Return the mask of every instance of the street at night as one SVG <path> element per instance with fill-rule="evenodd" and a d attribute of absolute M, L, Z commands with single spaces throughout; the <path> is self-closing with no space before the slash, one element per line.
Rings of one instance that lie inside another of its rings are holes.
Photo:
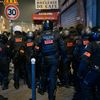
<path fill-rule="evenodd" d="M 100 100 L 100 10 L 100 0 L 0 0 L 0 100 Z"/>

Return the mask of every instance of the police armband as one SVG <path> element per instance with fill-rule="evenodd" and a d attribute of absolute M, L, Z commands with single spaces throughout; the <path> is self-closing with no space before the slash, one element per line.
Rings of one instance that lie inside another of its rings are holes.
<path fill-rule="evenodd" d="M 35 46 L 35 49 L 38 50 L 41 48 L 39 46 Z"/>
<path fill-rule="evenodd" d="M 33 46 L 33 42 L 29 42 L 25 45 L 27 45 L 27 47 L 32 47 Z"/>
<path fill-rule="evenodd" d="M 91 56 L 91 53 L 90 52 L 86 52 L 85 51 L 84 56 L 89 57 Z"/>
<path fill-rule="evenodd" d="M 22 38 L 15 38 L 15 42 L 18 43 L 22 42 Z"/>

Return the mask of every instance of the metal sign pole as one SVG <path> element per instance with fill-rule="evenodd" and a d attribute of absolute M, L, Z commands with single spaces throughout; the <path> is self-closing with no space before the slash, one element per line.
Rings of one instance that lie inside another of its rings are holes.
<path fill-rule="evenodd" d="M 36 89 L 35 76 L 35 62 L 36 62 L 35 58 L 33 58 L 31 59 L 32 69 L 32 100 L 36 100 Z"/>
<path fill-rule="evenodd" d="M 9 20 L 10 26 L 10 32 L 13 33 L 13 24 L 12 20 Z"/>

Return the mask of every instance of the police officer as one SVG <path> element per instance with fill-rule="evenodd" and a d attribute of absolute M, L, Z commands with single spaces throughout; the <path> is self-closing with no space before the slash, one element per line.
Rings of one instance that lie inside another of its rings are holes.
<path fill-rule="evenodd" d="M 67 63 L 66 67 L 67 65 L 66 69 L 67 67 L 67 71 L 69 82 L 69 84 L 72 85 L 72 83 L 73 83 L 76 70 L 75 68 L 74 61 L 73 53 L 74 47 L 76 42 L 75 37 L 77 35 L 75 30 L 72 26 L 69 30 L 69 33 L 68 34 L 64 36 L 64 40 L 66 47 L 67 51 L 67 55 L 68 61 L 67 59 Z M 71 69 L 71 67 L 73 70 L 73 75 Z M 66 29 L 66 31 L 67 31 L 67 30 Z"/>
<path fill-rule="evenodd" d="M 90 41 L 91 42 L 91 40 L 95 39 L 96 40 L 97 37 L 98 37 L 97 32 L 94 33 L 90 27 L 87 27 L 85 28 L 85 33 L 82 35 L 83 44 L 85 45 L 85 48 L 87 48 L 87 45 L 88 43 L 86 43 Z M 83 77 L 84 78 L 85 75 L 85 76 L 88 70 L 86 68 L 83 73 L 80 72 L 82 67 L 80 67 L 78 72 L 81 73 L 81 77 Z M 86 40 L 88 40 L 87 42 Z M 86 45 L 85 44 L 86 44 Z M 84 53 L 84 52 L 83 53 Z M 83 54 L 82 55 L 83 55 Z"/>
<path fill-rule="evenodd" d="M 82 41 L 81 43 L 76 45 L 74 51 L 74 57 L 77 58 L 78 61 L 76 62 L 80 62 L 76 64 L 79 65 L 81 60 L 81 58 L 83 54 L 85 51 L 85 50 L 90 42 L 91 42 L 91 34 L 84 34 L 86 35 L 82 35 L 82 39 L 81 37 Z M 83 77 L 84 77 L 87 71 L 85 72 L 84 70 Z M 79 67 L 78 65 L 77 69 L 77 71 Z M 82 73 L 81 72 L 81 74 L 82 74 Z"/>
<path fill-rule="evenodd" d="M 30 79 L 32 78 L 31 75 L 32 77 L 31 70 L 31 58 L 35 57 L 34 47 L 35 45 L 34 39 L 35 37 L 35 33 L 31 31 L 30 31 L 26 33 L 26 40 L 25 44 L 26 52 L 27 59 L 26 70 L 27 73 L 26 78 L 27 81 L 26 81 L 29 88 L 31 88 L 31 84 L 32 80 Z"/>
<path fill-rule="evenodd" d="M 48 99 L 51 100 L 55 100 L 56 92 L 57 75 L 57 71 L 59 59 L 59 51 L 63 56 L 63 60 L 66 61 L 65 59 L 66 57 L 66 51 L 64 45 L 64 43 L 58 35 L 53 33 L 53 23 L 50 21 L 47 20 L 43 22 L 43 30 L 44 30 L 42 35 L 41 36 L 38 44 L 39 48 L 40 51 L 42 56 L 41 55 L 42 59 L 41 58 L 42 62 L 42 73 L 43 71 L 40 84 L 40 88 L 44 91 L 46 91 L 43 89 L 47 89 L 48 93 Z"/>
<path fill-rule="evenodd" d="M 19 87 L 19 81 L 22 77 L 22 79 L 26 77 L 24 76 L 25 74 L 26 58 L 25 49 L 25 43 L 24 45 L 25 39 L 25 38 L 22 34 L 22 27 L 17 25 L 17 27 L 16 25 L 13 29 L 14 33 L 14 36 L 8 41 L 10 41 L 10 45 L 12 48 L 12 58 L 14 65 L 14 86 L 17 90 Z"/>
<path fill-rule="evenodd" d="M 92 93 L 93 87 L 96 87 L 98 85 L 100 87 L 100 59 L 99 61 L 100 57 L 100 34 L 95 36 L 95 34 L 93 34 L 92 37 L 92 41 L 87 47 L 82 57 L 82 59 L 79 67 L 80 75 L 80 77 L 83 72 L 84 74 L 84 71 L 89 69 L 89 70 L 85 76 L 85 77 L 82 83 L 81 88 L 82 86 L 82 91 L 83 95 L 82 96 L 83 100 L 100 100 L 100 93 L 100 88 L 96 89 L 97 90 L 99 90 L 97 93 L 99 94 L 98 98 L 94 98 L 93 91 Z"/>
<path fill-rule="evenodd" d="M 75 84 L 74 83 L 75 93 L 73 98 L 73 100 L 81 100 L 81 83 L 83 80 L 85 75 L 86 75 L 87 72 L 88 72 L 88 69 L 86 69 L 83 74 L 80 74 L 83 75 L 80 77 L 80 75 L 78 74 L 79 72 L 78 73 L 79 65 L 80 65 L 81 58 L 84 52 L 85 52 L 86 47 L 88 46 L 89 43 L 90 43 L 90 35 L 86 34 L 84 36 L 82 36 L 81 41 L 75 45 L 74 51 L 73 51 L 73 54 L 74 54 L 75 64 L 76 65 L 76 77 L 75 77 Z M 82 76 L 83 76 L 83 77 Z"/>
<path fill-rule="evenodd" d="M 41 63 L 40 65 L 41 61 L 41 53 L 39 51 L 39 47 L 37 45 L 38 42 L 42 33 L 42 31 L 40 29 L 39 31 L 35 31 L 35 53 L 36 65 L 35 63 L 36 69 L 36 81 L 38 86 L 40 80 L 41 74 Z"/>
<path fill-rule="evenodd" d="M 60 56 L 60 62 L 58 72 L 58 77 L 60 81 L 59 83 L 58 81 L 58 83 L 59 86 L 63 86 L 68 88 L 69 84 L 69 79 L 67 71 L 69 70 L 67 70 L 67 66 L 68 65 L 64 64 L 62 56 Z M 61 35 L 60 33 L 61 38 L 65 41 L 66 37 L 70 34 L 69 33 L 68 29 L 64 29 L 62 33 Z M 66 44 L 66 43 L 65 42 L 65 44 Z"/>
<path fill-rule="evenodd" d="M 3 90 L 8 89 L 8 85 L 9 81 L 8 76 L 9 78 L 9 67 L 10 59 L 8 50 L 9 48 L 7 44 L 7 39 L 2 33 L 0 36 L 0 75 L 2 86 L 2 88 Z"/>

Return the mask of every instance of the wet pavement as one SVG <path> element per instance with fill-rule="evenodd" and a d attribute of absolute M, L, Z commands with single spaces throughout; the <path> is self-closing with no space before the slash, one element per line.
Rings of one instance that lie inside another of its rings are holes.
<path fill-rule="evenodd" d="M 28 86 L 22 84 L 24 83 L 22 83 L 21 82 L 20 87 L 17 91 L 13 86 L 13 81 L 12 79 L 9 85 L 9 89 L 7 90 L 2 91 L 0 87 L 0 95 L 3 95 L 4 97 L 8 97 L 8 100 L 29 100 L 30 97 L 31 99 L 31 90 L 26 87 Z M 72 99 L 74 92 L 74 88 L 73 87 L 67 88 L 62 87 L 58 87 L 57 91 L 57 95 L 56 100 L 72 100 Z M 44 94 L 46 95 L 42 95 L 41 97 L 41 95 L 37 93 L 36 97 L 37 99 L 35 100 L 48 100 L 47 97 L 47 93 Z"/>

